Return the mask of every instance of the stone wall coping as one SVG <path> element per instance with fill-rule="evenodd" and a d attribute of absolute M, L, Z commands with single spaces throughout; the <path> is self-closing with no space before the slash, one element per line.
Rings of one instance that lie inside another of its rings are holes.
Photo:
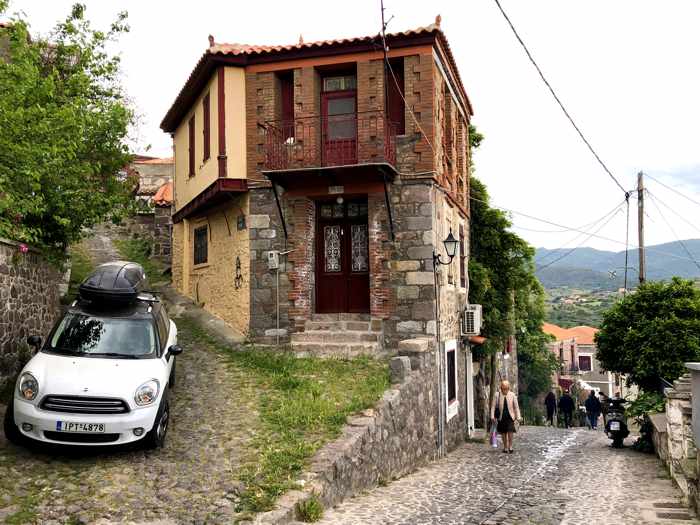
<path fill-rule="evenodd" d="M 417 352 L 431 352 L 433 349 L 433 338 L 423 337 L 419 338 L 406 339 L 399 342 L 399 353 L 406 352 L 416 353 Z"/>
<path fill-rule="evenodd" d="M 691 392 L 687 391 L 683 391 L 673 390 L 670 389 L 666 391 L 666 396 L 668 399 L 689 400 L 691 399 Z"/>
<path fill-rule="evenodd" d="M 700 362 L 687 362 L 688 363 L 685 363 L 686 368 L 687 368 L 692 371 L 700 372 Z"/>
<path fill-rule="evenodd" d="M 667 433 L 667 417 L 665 413 L 658 413 L 656 414 L 651 414 L 649 417 L 656 432 L 661 433 Z"/>
<path fill-rule="evenodd" d="M 39 255 L 44 255 L 39 249 L 32 246 L 26 243 L 23 243 L 16 241 L 11 240 L 6 238 L 0 237 L 0 244 L 4 244 L 4 245 L 17 248 L 22 244 L 28 247 L 29 251 Z"/>

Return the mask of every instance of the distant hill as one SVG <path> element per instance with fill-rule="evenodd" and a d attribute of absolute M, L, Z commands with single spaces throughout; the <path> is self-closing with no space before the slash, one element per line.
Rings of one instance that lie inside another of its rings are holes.
<path fill-rule="evenodd" d="M 537 248 L 535 259 L 538 277 L 545 288 L 575 287 L 593 290 L 614 290 L 622 285 L 625 262 L 625 250 L 618 252 L 597 250 L 592 248 L 577 248 L 569 255 L 550 266 L 546 266 L 558 257 L 567 253 L 570 249 L 555 249 Z M 674 276 L 689 278 L 700 278 L 700 270 L 690 259 L 679 242 L 672 242 L 648 247 L 646 255 L 647 278 L 651 280 L 667 280 Z M 628 250 L 628 266 L 635 269 L 628 271 L 628 282 L 633 283 L 638 280 L 638 250 Z M 691 254 L 700 262 L 700 238 L 683 241 Z M 610 271 L 616 272 L 616 278 L 611 278 Z"/>

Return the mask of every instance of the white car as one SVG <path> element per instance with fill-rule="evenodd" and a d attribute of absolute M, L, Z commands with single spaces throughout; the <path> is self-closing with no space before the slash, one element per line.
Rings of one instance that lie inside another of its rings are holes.
<path fill-rule="evenodd" d="M 177 344 L 177 327 L 168 317 L 163 304 L 152 294 L 143 292 L 145 277 L 142 267 L 134 263 L 114 262 L 100 266 L 80 287 L 80 297 L 57 323 L 43 344 L 39 336 L 31 336 L 27 341 L 38 351 L 21 371 L 5 416 L 4 427 L 7 438 L 18 443 L 28 438 L 46 443 L 95 446 L 124 444 L 140 440 L 150 449 L 163 446 L 168 426 L 169 414 L 168 391 L 174 385 L 175 357 L 183 351 Z"/>

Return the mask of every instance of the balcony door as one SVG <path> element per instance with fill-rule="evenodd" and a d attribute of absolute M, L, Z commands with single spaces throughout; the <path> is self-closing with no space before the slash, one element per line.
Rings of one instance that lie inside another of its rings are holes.
<path fill-rule="evenodd" d="M 369 312 L 369 258 L 367 204 L 367 200 L 355 200 L 343 203 L 329 202 L 321 202 L 317 203 L 316 277 L 316 312 L 321 313 L 338 313 L 342 312 L 363 313 Z"/>
<path fill-rule="evenodd" d="M 357 163 L 357 97 L 355 76 L 349 76 L 325 77 L 323 85 L 324 89 L 321 95 L 321 99 L 323 146 L 322 154 L 324 166 L 333 166 Z"/>

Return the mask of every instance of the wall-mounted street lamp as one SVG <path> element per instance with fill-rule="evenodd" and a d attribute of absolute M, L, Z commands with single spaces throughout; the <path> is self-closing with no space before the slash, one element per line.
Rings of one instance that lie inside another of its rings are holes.
<path fill-rule="evenodd" d="M 438 265 L 449 265 L 452 261 L 456 254 L 459 241 L 453 236 L 451 228 L 447 237 L 443 242 L 445 249 L 446 254 L 449 258 L 447 262 L 442 261 L 440 254 L 433 252 L 433 256 L 434 268 L 437 268 Z"/>

